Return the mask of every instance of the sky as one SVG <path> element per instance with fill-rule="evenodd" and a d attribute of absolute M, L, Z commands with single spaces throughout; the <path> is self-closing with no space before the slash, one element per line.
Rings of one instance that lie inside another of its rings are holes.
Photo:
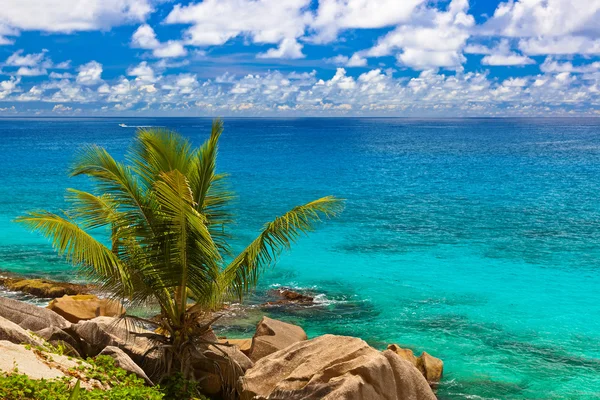
<path fill-rule="evenodd" d="M 0 7 L 0 116 L 394 116 L 437 117 L 462 116 L 600 116 L 600 0 L 433 0 L 211 0 L 182 2 L 165 0 L 2 0 Z"/>

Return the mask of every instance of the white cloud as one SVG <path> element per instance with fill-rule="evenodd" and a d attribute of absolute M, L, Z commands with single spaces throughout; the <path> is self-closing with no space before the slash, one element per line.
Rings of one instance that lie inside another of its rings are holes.
<path fill-rule="evenodd" d="M 367 59 L 363 57 L 362 58 L 359 54 L 356 54 L 352 55 L 348 61 L 347 60 L 346 66 L 351 67 L 363 67 L 367 65 Z"/>
<path fill-rule="evenodd" d="M 103 69 L 101 64 L 95 61 L 91 61 L 79 67 L 78 70 L 79 71 L 76 79 L 77 83 L 86 86 L 94 85 L 98 84 L 102 82 L 101 76 Z"/>
<path fill-rule="evenodd" d="M 345 29 L 368 28 L 379 28 L 396 25 L 410 20 L 416 8 L 426 0 L 381 0 L 377 1 L 369 0 L 319 0 L 315 21 L 311 24 L 311 28 L 317 31 L 315 41 L 321 43 L 329 42 L 337 39 L 338 32 Z"/>
<path fill-rule="evenodd" d="M 155 77 L 155 73 L 152 67 L 147 64 L 146 60 L 134 67 L 132 67 L 127 70 L 127 75 L 131 76 L 135 76 L 137 80 L 147 83 L 147 82 L 151 83 L 156 82 L 157 78 Z"/>
<path fill-rule="evenodd" d="M 63 73 L 51 72 L 48 76 L 52 79 L 70 79 L 74 77 L 73 75 L 67 72 Z"/>
<path fill-rule="evenodd" d="M 29 54 L 25 54 L 23 49 L 15 51 L 12 55 L 10 55 L 4 63 L 3 66 L 8 67 L 18 67 L 15 73 L 20 76 L 39 76 L 48 74 L 47 69 L 53 68 L 54 69 L 65 69 L 70 67 L 70 61 L 62 62 L 55 65 L 48 56 L 47 50 L 43 50 L 41 53 Z"/>
<path fill-rule="evenodd" d="M 488 31 L 506 36 L 517 37 L 533 37 L 546 36 L 553 37 L 569 35 L 589 34 L 600 35 L 600 27 L 598 23 L 600 16 L 600 0 L 587 0 L 583 3 L 571 0 L 518 0 L 500 3 L 491 19 L 486 23 L 484 28 Z"/>
<path fill-rule="evenodd" d="M 36 76 L 47 75 L 47 70 L 42 68 L 21 67 L 17 70 L 16 74 L 20 76 Z"/>
<path fill-rule="evenodd" d="M 484 46 L 476 45 L 468 46 L 464 51 L 473 54 L 487 54 L 483 58 L 481 62 L 483 65 L 498 66 L 520 66 L 530 64 L 535 64 L 534 60 L 526 56 L 518 54 L 510 50 L 510 44 L 508 40 L 502 39 L 494 48 L 488 48 Z"/>
<path fill-rule="evenodd" d="M 354 77 L 349 75 L 345 69 L 338 68 L 335 74 L 319 80 L 314 73 L 283 73 L 276 71 L 239 77 L 229 75 L 213 80 L 200 80 L 193 74 L 162 74 L 146 61 L 131 67 L 127 72 L 131 79 L 123 77 L 100 84 L 95 90 L 74 79 L 51 79 L 23 92 L 19 89 L 20 79 L 16 77 L 0 82 L 0 97 L 5 101 L 36 101 L 49 102 L 75 108 L 77 104 L 90 103 L 98 104 L 98 110 L 112 103 L 106 110 L 156 114 L 188 112 L 188 115 L 215 114 L 225 115 L 248 112 L 252 115 L 270 115 L 282 113 L 305 115 L 345 114 L 368 115 L 374 114 L 391 115 L 544 115 L 569 109 L 582 113 L 590 112 L 590 104 L 597 104 L 600 87 L 600 75 L 592 70 L 594 63 L 576 66 L 563 62 L 553 65 L 551 59 L 546 64 L 548 72 L 536 75 L 509 78 L 499 81 L 483 73 L 457 71 L 448 75 L 432 70 L 423 71 L 415 78 L 394 77 L 391 70 L 373 69 Z"/>
<path fill-rule="evenodd" d="M 268 50 L 263 56 L 300 58 L 301 47 L 296 40 L 304 35 L 306 27 L 312 20 L 312 15 L 308 9 L 311 0 L 206 0 L 200 3 L 185 5 L 177 4 L 164 21 L 169 24 L 188 24 L 193 25 L 185 31 L 184 39 L 185 45 L 200 46 L 208 46 L 221 45 L 234 38 L 240 36 L 248 37 L 255 44 L 278 44 L 279 48 Z"/>
<path fill-rule="evenodd" d="M 571 62 L 559 62 L 548 56 L 540 67 L 541 71 L 547 73 L 559 73 L 563 72 L 578 73 L 591 73 L 600 71 L 600 61 L 574 66 Z"/>
<path fill-rule="evenodd" d="M 522 39 L 519 42 L 519 49 L 524 53 L 530 55 L 568 55 L 572 54 L 595 55 L 600 54 L 600 39 L 593 39 L 580 36 L 567 36 L 563 37 L 537 37 Z"/>
<path fill-rule="evenodd" d="M 27 54 L 23 55 L 24 50 L 22 49 L 15 52 L 10 56 L 9 56 L 5 62 L 5 66 L 26 67 L 34 67 L 38 65 L 43 60 L 45 56 L 45 52 L 34 54 Z"/>
<path fill-rule="evenodd" d="M 183 45 L 177 41 L 168 41 L 157 48 L 153 50 L 153 56 L 160 58 L 172 58 L 186 56 L 187 52 Z"/>
<path fill-rule="evenodd" d="M 160 42 L 157 40 L 156 35 L 152 27 L 147 24 L 143 24 L 133 33 L 132 38 L 132 46 L 137 48 L 148 49 L 154 49 L 160 46 Z"/>
<path fill-rule="evenodd" d="M 465 60 L 462 51 L 469 36 L 469 30 L 474 24 L 474 18 L 467 14 L 469 5 L 467 0 L 452 0 L 448 7 L 447 12 L 429 8 L 419 10 L 413 17 L 410 23 L 398 26 L 395 30 L 379 39 L 375 46 L 365 51 L 358 52 L 359 57 L 379 57 L 391 55 L 397 52 L 396 57 L 399 64 L 415 69 L 422 70 L 441 67 L 452 69 L 458 69 Z"/>
<path fill-rule="evenodd" d="M 21 80 L 21 77 L 16 77 L 12 76 L 9 80 L 0 81 L 0 99 L 3 99 L 7 97 L 13 93 L 19 91 L 18 86 Z"/>
<path fill-rule="evenodd" d="M 59 113 L 73 111 L 73 108 L 68 106 L 64 106 L 63 104 L 57 104 L 53 107 L 52 112 L 54 112 Z"/>
<path fill-rule="evenodd" d="M 287 38 L 282 40 L 282 41 L 276 49 L 271 48 L 267 52 L 258 54 L 257 57 L 260 58 L 274 58 L 297 59 L 305 57 L 302 51 L 302 45 L 298 43 L 295 39 L 289 39 Z"/>
<path fill-rule="evenodd" d="M 136 48 L 151 50 L 154 57 L 161 58 L 172 58 L 181 57 L 187 55 L 187 52 L 183 45 L 178 41 L 171 40 L 165 43 L 161 43 L 157 38 L 155 32 L 151 26 L 147 24 L 143 24 L 137 29 L 132 36 L 131 45 Z"/>
<path fill-rule="evenodd" d="M 491 18 L 481 27 L 482 34 L 521 38 L 519 48 L 526 54 L 530 55 L 551 54 L 600 54 L 600 0 L 588 0 L 584 2 L 569 0 L 519 0 L 500 3 Z"/>
<path fill-rule="evenodd" d="M 15 105 L 8 107 L 1 107 L 0 109 L 0 113 L 16 113 L 17 111 Z"/>
<path fill-rule="evenodd" d="M 356 53 L 350 57 L 342 55 L 338 55 L 334 57 L 325 60 L 326 62 L 340 66 L 353 67 L 363 67 L 367 65 L 367 59 L 363 57 L 360 54 Z"/>
<path fill-rule="evenodd" d="M 63 32 L 68 33 L 78 31 L 105 30 L 118 25 L 144 20 L 152 10 L 149 0 L 87 0 L 83 2 L 77 2 L 61 0 L 3 0 L 0 10 L 0 36 L 13 35 L 21 31 Z M 7 33 L 8 28 L 13 31 Z"/>
<path fill-rule="evenodd" d="M 509 54 L 494 54 L 488 55 L 483 58 L 481 62 L 483 65 L 498 66 L 520 66 L 530 64 L 535 64 L 535 61 L 527 56 L 519 55 L 515 53 Z"/>

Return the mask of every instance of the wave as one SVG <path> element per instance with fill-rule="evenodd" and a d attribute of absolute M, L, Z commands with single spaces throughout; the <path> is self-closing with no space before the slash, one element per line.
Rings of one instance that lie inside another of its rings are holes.
<path fill-rule="evenodd" d="M 308 308 L 311 307 L 319 307 L 332 305 L 345 304 L 349 302 L 346 298 L 341 299 L 329 298 L 326 293 L 320 292 L 316 285 L 306 287 L 302 286 L 292 283 L 283 285 L 278 283 L 275 283 L 270 285 L 271 288 L 276 289 L 287 289 L 306 295 L 313 297 L 312 305 L 308 304 L 304 304 L 303 306 Z"/>
<path fill-rule="evenodd" d="M 163 126 L 147 125 L 127 125 L 122 123 L 118 126 L 125 128 L 146 128 L 157 127 L 161 127 Z"/>

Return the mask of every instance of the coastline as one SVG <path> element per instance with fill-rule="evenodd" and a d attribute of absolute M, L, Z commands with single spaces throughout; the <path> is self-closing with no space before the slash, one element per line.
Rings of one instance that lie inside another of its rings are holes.
<path fill-rule="evenodd" d="M 303 398 L 318 400 L 325 389 L 323 385 L 330 385 L 332 395 L 338 391 L 349 399 L 377 399 L 384 387 L 390 400 L 434 400 L 435 392 L 443 376 L 443 361 L 424 352 L 418 358 L 411 350 L 392 343 L 386 349 L 376 350 L 359 338 L 326 334 L 309 339 L 300 326 L 269 318 L 263 315 L 255 325 L 253 336 L 240 339 L 226 336 L 216 326 L 205 335 L 205 340 L 224 351 L 228 361 L 218 367 L 218 374 L 205 362 L 197 366 L 202 394 L 223 397 L 228 384 L 222 374 L 222 369 L 236 365 L 244 371 L 236 379 L 235 387 L 241 399 L 266 398 L 280 386 L 287 387 L 285 381 L 293 378 L 283 371 L 303 371 L 311 381 L 321 374 L 322 365 L 328 365 L 327 370 L 338 368 L 339 377 L 328 383 L 331 377 L 315 388 L 310 390 L 310 384 L 298 390 L 305 393 Z M 32 361 L 26 361 L 30 345 L 35 343 L 40 360 L 56 358 L 51 354 L 60 348 L 60 358 L 66 350 L 70 360 L 97 354 L 108 354 L 116 360 L 117 366 L 137 375 L 152 386 L 153 368 L 141 357 L 135 334 L 117 333 L 120 316 L 126 310 L 113 300 L 103 299 L 86 293 L 98 289 L 91 285 L 75 285 L 54 281 L 19 277 L 13 274 L 9 277 L 0 276 L 0 285 L 16 286 L 28 291 L 31 296 L 46 295 L 40 291 L 40 282 L 49 293 L 58 294 L 57 289 L 71 293 L 52 299 L 47 306 L 0 296 L 0 347 L 12 352 L 14 368 L 31 379 L 39 379 L 39 374 L 29 369 Z M 315 307 L 314 297 L 285 288 L 277 288 L 268 293 L 274 299 L 261 305 L 261 309 Z M 84 373 L 77 376 L 86 390 L 112 390 L 106 382 L 96 383 Z M 68 377 L 72 374 L 64 369 L 73 362 L 63 359 L 47 365 Z M 239 314 L 226 309 L 222 314 L 225 320 L 239 322 Z M 94 333 L 91 337 L 86 324 L 95 324 L 94 332 L 106 331 L 100 337 L 111 338 L 107 343 Z M 269 363 L 286 367 L 275 367 L 281 381 L 266 384 L 265 378 L 273 380 L 273 367 Z M 13 374 L 5 364 L 0 370 L 7 378 Z M 358 388 L 353 382 L 358 378 L 365 381 Z M 112 343 L 126 351 L 112 350 Z M 306 354 L 296 359 L 291 358 L 293 354 Z M 50 297 L 37 297 L 42 301 Z M 218 353 L 213 353 L 213 362 Z M 42 325 L 47 328 L 38 331 Z"/>

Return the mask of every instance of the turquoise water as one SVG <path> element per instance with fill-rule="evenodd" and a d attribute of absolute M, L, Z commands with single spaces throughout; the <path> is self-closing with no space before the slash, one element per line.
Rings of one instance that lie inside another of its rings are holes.
<path fill-rule="evenodd" d="M 240 198 L 235 207 L 240 219 L 235 229 L 238 247 L 251 240 L 264 221 L 299 203 L 330 193 L 347 199 L 346 210 L 339 219 L 326 223 L 317 233 L 301 241 L 263 280 L 259 293 L 276 285 L 298 287 L 318 295 L 321 306 L 288 312 L 272 309 L 271 314 L 301 323 L 311 335 L 330 333 L 358 335 L 379 348 L 393 342 L 438 356 L 445 361 L 445 376 L 437 394 L 443 399 L 600 398 L 600 119 L 462 119 L 440 120 L 377 119 L 226 119 L 219 168 L 229 173 Z M 166 126 L 177 130 L 199 143 L 208 135 L 209 119 L 104 119 L 0 120 L 1 183 L 0 188 L 0 269 L 76 280 L 71 269 L 55 257 L 45 241 L 10 222 L 26 209 L 62 207 L 65 187 L 86 185 L 85 181 L 67 178 L 65 172 L 75 150 L 87 143 L 98 143 L 121 157 L 135 132 L 117 124 Z M 231 332 L 242 336 L 248 328 L 240 325 Z"/>

